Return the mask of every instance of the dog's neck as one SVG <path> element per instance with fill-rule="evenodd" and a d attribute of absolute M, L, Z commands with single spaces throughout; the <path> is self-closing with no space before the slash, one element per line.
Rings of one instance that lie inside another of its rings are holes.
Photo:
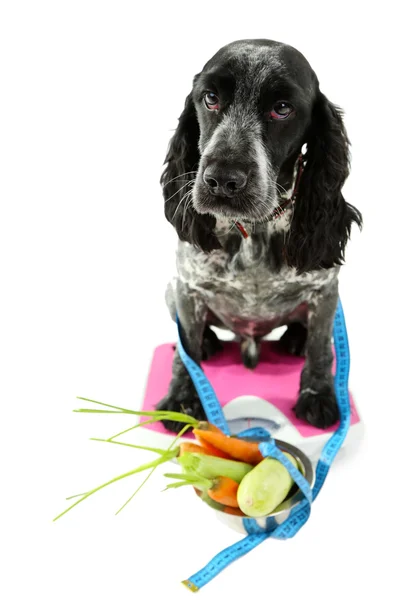
<path fill-rule="evenodd" d="M 242 222 L 247 233 L 247 239 L 235 225 L 230 217 L 217 217 L 215 229 L 215 234 L 223 245 L 223 239 L 229 236 L 234 236 L 244 240 L 251 239 L 255 235 L 279 233 L 282 232 L 286 233 L 290 228 L 291 221 L 293 214 L 293 206 L 290 206 L 285 209 L 275 218 L 270 218 L 265 221 L 257 221 L 253 222 L 244 220 Z"/>
<path fill-rule="evenodd" d="M 262 221 L 250 221 L 246 219 L 241 219 L 240 223 L 242 223 L 247 235 L 244 235 L 239 228 L 235 226 L 235 221 L 230 217 L 220 216 L 216 217 L 215 233 L 223 246 L 224 238 L 232 236 L 237 236 L 245 240 L 254 236 L 264 234 L 268 235 L 282 232 L 286 233 L 290 228 L 291 221 L 293 214 L 294 206 L 291 202 L 295 187 L 297 172 L 295 168 L 295 172 L 281 183 L 278 184 L 282 188 L 282 192 L 278 197 L 278 207 L 274 213 L 266 219 Z M 285 206 L 284 210 L 281 206 Z"/>
<path fill-rule="evenodd" d="M 240 220 L 229 219 L 222 217 L 217 219 L 216 230 L 216 235 L 220 235 L 224 236 L 230 233 L 230 229 L 236 229 L 240 236 L 244 239 L 248 239 L 254 233 L 274 233 L 285 232 L 290 229 L 291 222 L 293 215 L 294 205 L 297 197 L 300 181 L 305 166 L 303 147 L 297 157 L 292 160 L 286 168 L 286 173 L 281 175 L 277 180 L 277 185 L 280 191 L 277 198 L 278 203 L 277 206 L 267 218 L 261 221 L 247 221 L 246 218 Z M 231 227 L 227 230 L 228 223 Z"/>

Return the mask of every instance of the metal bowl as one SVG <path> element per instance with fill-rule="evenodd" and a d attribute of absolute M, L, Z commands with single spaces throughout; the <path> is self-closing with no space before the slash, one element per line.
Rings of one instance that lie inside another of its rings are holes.
<path fill-rule="evenodd" d="M 246 525 L 246 521 L 256 521 L 259 526 L 264 530 L 268 531 L 273 529 L 276 524 L 280 524 L 288 518 L 290 511 L 304 499 L 304 496 L 296 484 L 294 484 L 288 495 L 276 511 L 264 517 L 255 519 L 247 516 L 238 508 L 230 508 L 226 509 L 213 504 L 208 508 L 211 508 L 218 519 L 223 522 L 232 529 L 244 534 L 248 533 Z M 312 464 L 309 458 L 297 447 L 285 442 L 278 440 L 274 440 L 278 448 L 282 451 L 287 452 L 295 458 L 299 465 L 299 469 L 308 482 L 312 487 L 314 475 Z M 201 497 L 201 492 L 194 488 L 197 496 Z M 250 441 L 254 441 L 258 442 L 258 440 L 246 438 Z"/>

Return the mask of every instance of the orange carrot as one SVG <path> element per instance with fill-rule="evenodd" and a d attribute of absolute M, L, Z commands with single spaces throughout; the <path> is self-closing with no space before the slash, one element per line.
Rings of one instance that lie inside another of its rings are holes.
<path fill-rule="evenodd" d="M 223 433 L 218 427 L 211 423 L 207 421 L 200 421 L 195 428 L 200 430 L 201 431 L 209 431 L 217 433 Z"/>
<path fill-rule="evenodd" d="M 183 455 L 188 452 L 209 454 L 208 453 L 204 447 L 204 446 L 191 442 L 183 442 L 179 444 L 180 452 L 179 456 L 183 456 Z"/>
<path fill-rule="evenodd" d="M 239 438 L 234 438 L 221 433 L 208 430 L 193 429 L 193 433 L 198 441 L 202 442 L 204 440 L 220 450 L 228 454 L 235 459 L 250 464 L 255 465 L 262 461 L 263 457 L 258 448 L 258 443 L 245 441 Z"/>
<path fill-rule="evenodd" d="M 247 516 L 239 510 L 239 512 L 238 514 L 238 510 L 236 507 L 232 507 L 224 505 L 223 511 L 224 513 L 233 515 L 238 516 L 242 516 L 240 515 Z"/>
<path fill-rule="evenodd" d="M 221 458 L 231 458 L 222 451 L 208 443 L 207 442 L 199 444 L 192 442 L 183 442 L 179 445 L 180 451 L 179 456 L 183 456 L 186 453 L 195 453 L 204 454 Z"/>
<path fill-rule="evenodd" d="M 217 502 L 226 506 L 233 507 L 238 507 L 237 492 L 239 484 L 231 479 L 226 477 L 220 476 L 213 480 L 213 483 L 212 487 L 208 489 L 208 496 L 213 500 Z"/>
<path fill-rule="evenodd" d="M 232 457 L 226 453 L 212 445 L 205 440 L 201 439 L 200 441 L 201 447 L 208 451 L 207 452 L 207 453 L 221 458 L 232 459 Z"/>

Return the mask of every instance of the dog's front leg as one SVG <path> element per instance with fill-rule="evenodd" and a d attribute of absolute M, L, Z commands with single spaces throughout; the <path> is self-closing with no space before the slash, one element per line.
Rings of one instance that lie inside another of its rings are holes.
<path fill-rule="evenodd" d="M 306 354 L 306 359 L 301 377 L 299 398 L 294 409 L 296 416 L 319 428 L 326 428 L 338 421 L 339 415 L 334 389 L 332 370 L 333 355 L 332 350 L 332 334 L 334 318 L 338 300 L 338 284 L 336 281 L 314 294 L 308 304 L 308 330 Z"/>
<path fill-rule="evenodd" d="M 185 284 L 178 280 L 175 295 L 175 304 L 180 324 L 182 344 L 189 356 L 199 365 L 202 359 L 203 338 L 208 310 L 204 300 L 194 291 Z M 167 410 L 186 413 L 200 420 L 205 420 L 205 414 L 192 381 L 176 349 L 173 360 L 172 369 L 172 377 L 168 392 L 157 406 L 156 410 Z M 168 430 L 179 432 L 185 424 L 172 421 L 164 421 L 163 423 Z"/>

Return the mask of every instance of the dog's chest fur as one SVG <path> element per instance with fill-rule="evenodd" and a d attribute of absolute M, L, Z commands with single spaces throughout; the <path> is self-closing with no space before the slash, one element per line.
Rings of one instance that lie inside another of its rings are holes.
<path fill-rule="evenodd" d="M 295 320 L 306 320 L 307 304 L 316 292 L 337 279 L 338 268 L 312 272 L 298 275 L 295 269 L 284 264 L 279 267 L 278 260 L 278 250 L 274 251 L 273 244 L 281 244 L 279 232 L 269 225 L 263 231 L 252 235 L 247 239 L 243 239 L 235 232 L 225 235 L 223 241 L 224 249 L 205 254 L 186 243 L 180 243 L 177 255 L 177 263 L 179 278 L 189 289 L 199 294 L 204 300 L 206 305 L 221 323 L 239 335 L 256 337 L 266 335 L 275 328 Z"/>

